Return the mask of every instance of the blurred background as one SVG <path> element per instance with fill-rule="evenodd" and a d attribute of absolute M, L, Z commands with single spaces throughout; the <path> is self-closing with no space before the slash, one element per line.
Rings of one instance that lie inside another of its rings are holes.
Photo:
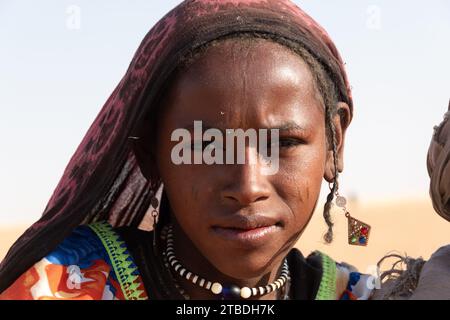
<path fill-rule="evenodd" d="M 363 272 L 385 254 L 393 250 L 426 258 L 440 246 L 450 243 L 450 224 L 434 213 L 428 194 L 429 180 L 426 169 L 426 155 L 434 126 L 439 124 L 447 108 L 450 95 L 450 1 L 444 0 L 416 1 L 360 0 L 305 0 L 295 2 L 322 25 L 331 35 L 346 63 L 355 101 L 355 116 L 347 135 L 344 172 L 340 178 L 341 194 L 349 199 L 348 208 L 354 217 L 371 224 L 372 230 L 368 248 L 347 246 L 347 221 L 340 211 L 334 212 L 336 238 L 333 244 L 325 245 L 321 239 L 326 229 L 321 214 L 328 187 L 324 184 L 316 214 L 298 244 L 304 254 L 316 249 L 324 251 L 337 260 L 343 260 L 355 265 Z M 100 109 L 124 74 L 140 42 L 151 27 L 166 13 L 181 1 L 170 0 L 96 0 L 61 0 L 25 1 L 0 0 L 0 261 L 19 235 L 41 215 L 68 161 Z"/>

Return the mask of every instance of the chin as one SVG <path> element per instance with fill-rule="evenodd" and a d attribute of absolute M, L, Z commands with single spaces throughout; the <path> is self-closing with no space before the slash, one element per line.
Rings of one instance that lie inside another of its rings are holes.
<path fill-rule="evenodd" d="M 257 251 L 255 252 L 237 252 L 233 254 L 223 254 L 212 261 L 211 261 L 218 271 L 231 278 L 242 280 L 256 278 L 260 277 L 269 272 L 274 268 L 275 263 L 279 262 L 279 259 L 274 259 L 275 252 L 268 254 L 263 254 Z"/>

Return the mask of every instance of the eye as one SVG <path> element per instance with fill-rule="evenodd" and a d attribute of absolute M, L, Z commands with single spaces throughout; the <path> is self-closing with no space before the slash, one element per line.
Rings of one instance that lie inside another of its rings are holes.
<path fill-rule="evenodd" d="M 281 138 L 279 143 L 281 148 L 291 148 L 299 145 L 304 143 L 302 140 L 294 138 Z"/>
<path fill-rule="evenodd" d="M 191 144 L 191 150 L 196 151 L 201 151 L 203 152 L 207 147 L 213 143 L 213 141 L 192 141 Z"/>
<path fill-rule="evenodd" d="M 285 137 L 287 138 L 280 137 L 279 141 L 278 142 L 274 141 L 273 142 L 269 144 L 269 148 L 276 148 L 276 147 L 288 149 L 288 148 L 292 148 L 305 143 L 303 140 L 297 138 Z"/>

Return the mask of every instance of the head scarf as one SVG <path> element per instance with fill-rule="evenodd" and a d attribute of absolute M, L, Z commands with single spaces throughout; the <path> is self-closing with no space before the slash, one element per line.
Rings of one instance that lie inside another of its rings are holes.
<path fill-rule="evenodd" d="M 450 101 L 447 113 L 444 116 L 443 122 L 436 128 L 428 151 L 427 164 L 428 172 L 431 179 L 430 182 L 430 194 L 434 208 L 440 216 L 449 221 L 450 221 L 450 141 Z"/>
<path fill-rule="evenodd" d="M 327 33 L 309 16 L 289 0 L 186 0 L 167 14 L 148 32 L 138 49 L 125 75 L 106 102 L 71 159 L 40 220 L 33 224 L 16 242 L 0 265 L 0 293 L 19 276 L 40 259 L 52 250 L 78 225 L 106 219 L 114 226 L 138 226 L 148 209 L 153 194 L 158 187 L 158 181 L 147 181 L 139 169 L 130 140 L 142 122 L 152 116 L 152 108 L 157 102 L 159 93 L 182 57 L 194 49 L 218 38 L 240 33 L 255 33 L 273 35 L 300 43 L 321 63 L 337 88 L 340 100 L 347 103 L 353 111 L 351 94 L 341 57 Z"/>

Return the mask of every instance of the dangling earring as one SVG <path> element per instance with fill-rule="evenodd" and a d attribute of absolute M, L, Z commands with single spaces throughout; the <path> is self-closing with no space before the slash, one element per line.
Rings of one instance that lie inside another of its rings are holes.
<path fill-rule="evenodd" d="M 324 238 L 327 243 L 331 243 L 333 236 L 333 230 L 332 232 L 333 223 L 331 220 L 330 213 L 333 199 L 336 195 L 336 205 L 342 209 L 348 221 L 348 242 L 350 245 L 367 246 L 371 227 L 365 223 L 352 217 L 346 208 L 347 200 L 339 194 L 338 177 L 339 177 L 338 164 L 338 152 L 336 144 L 336 137 L 334 125 L 330 118 L 328 121 L 332 136 L 332 147 L 334 166 L 334 175 L 333 182 L 329 184 L 330 192 L 327 197 L 327 200 L 324 206 L 324 217 L 328 226 L 328 230 L 324 237 Z M 328 111 L 326 115 L 329 115 Z"/>
<path fill-rule="evenodd" d="M 159 200 L 157 199 L 155 194 L 153 194 L 151 201 L 151 205 L 153 208 L 151 214 L 153 218 L 153 245 L 155 248 L 156 244 L 156 240 L 157 226 L 157 222 L 159 214 L 159 213 L 157 209 L 159 204 Z"/>
<path fill-rule="evenodd" d="M 367 224 L 359 220 L 352 217 L 346 208 L 347 201 L 345 197 L 341 196 L 338 191 L 337 179 L 336 181 L 336 189 L 335 193 L 336 199 L 335 201 L 337 206 L 341 208 L 345 214 L 345 216 L 348 220 L 348 243 L 351 245 L 363 246 L 367 246 L 371 227 Z"/>

